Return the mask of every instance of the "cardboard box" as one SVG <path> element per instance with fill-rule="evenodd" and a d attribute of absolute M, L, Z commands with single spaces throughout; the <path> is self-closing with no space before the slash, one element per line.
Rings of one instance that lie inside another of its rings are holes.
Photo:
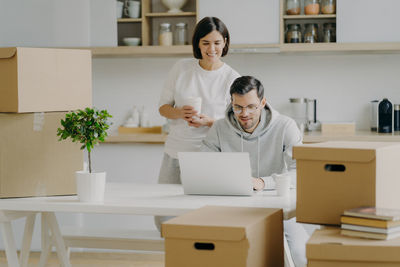
<path fill-rule="evenodd" d="M 344 210 L 364 206 L 373 206 L 396 209 L 400 209 L 400 173 L 399 169 L 400 149 L 400 143 L 380 142 L 347 142 L 334 141 L 330 142 L 303 145 L 294 147 L 293 156 L 297 162 L 297 202 L 296 213 L 297 221 L 309 223 L 340 225 L 340 216 Z"/>
<path fill-rule="evenodd" d="M 400 266 L 400 238 L 385 241 L 381 240 L 374 240 L 342 236 L 339 228 L 324 228 L 326 229 L 316 230 L 306 244 L 306 255 L 308 262 L 308 267 L 351 267 L 358 266 L 373 267 Z"/>
<path fill-rule="evenodd" d="M 23 197 L 34 196 L 67 195 L 76 194 L 75 175 L 75 171 L 82 170 L 83 162 L 83 153 L 80 149 L 80 144 L 69 141 L 70 140 L 58 141 L 57 128 L 60 127 L 60 120 L 65 117 L 65 112 L 52 112 L 50 113 L 8 114 L 0 114 L 0 197 Z"/>
<path fill-rule="evenodd" d="M 234 267 L 283 266 L 283 213 L 281 209 L 237 207 L 207 206 L 170 220 L 162 224 L 162 234 L 165 238 L 165 267 L 205 267 L 216 267 L 227 266 Z"/>
<path fill-rule="evenodd" d="M 91 52 L 88 50 L 66 49 L 34 48 L 10 47 L 12 48 L 0 48 L 0 112 L 15 112 L 19 113 L 34 112 L 59 111 L 66 111 L 91 107 L 92 103 L 92 84 L 91 61 Z"/>

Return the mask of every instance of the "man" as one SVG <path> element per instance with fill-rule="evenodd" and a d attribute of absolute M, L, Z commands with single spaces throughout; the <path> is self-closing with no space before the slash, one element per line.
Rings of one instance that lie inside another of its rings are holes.
<path fill-rule="evenodd" d="M 255 190 L 270 189 L 275 188 L 275 183 L 271 175 L 288 172 L 292 179 L 292 187 L 296 186 L 296 179 L 295 160 L 292 159 L 292 147 L 302 143 L 302 136 L 294 121 L 290 118 L 280 114 L 268 104 L 264 95 L 264 89 L 260 81 L 251 76 L 243 76 L 236 79 L 230 87 L 231 102 L 226 111 L 225 118 L 215 122 L 202 143 L 201 151 L 228 152 L 249 152 L 253 179 L 253 186 Z M 308 236 L 303 227 L 293 219 L 285 222 L 285 234 L 296 266 L 304 266 L 306 263 L 305 252 L 305 244 L 308 239 Z"/>

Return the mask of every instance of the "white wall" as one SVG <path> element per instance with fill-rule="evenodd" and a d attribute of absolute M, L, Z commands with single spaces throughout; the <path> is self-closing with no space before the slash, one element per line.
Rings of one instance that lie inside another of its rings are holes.
<path fill-rule="evenodd" d="M 369 102 L 374 99 L 389 98 L 393 104 L 400 103 L 400 54 L 352 54 L 348 53 L 324 55 L 315 54 L 231 54 L 224 60 L 243 75 L 253 75 L 260 79 L 264 85 L 268 101 L 278 110 L 286 114 L 290 113 L 289 97 L 307 97 L 318 98 L 318 119 L 324 121 L 355 121 L 358 129 L 369 129 Z M 164 121 L 158 114 L 157 105 L 162 86 L 168 71 L 179 58 L 107 58 L 107 59 L 93 59 L 94 101 L 95 105 L 101 108 L 107 108 L 114 116 L 113 132 L 122 123 L 130 108 L 134 105 L 140 106 L 145 105 L 154 124 L 161 125 Z"/>

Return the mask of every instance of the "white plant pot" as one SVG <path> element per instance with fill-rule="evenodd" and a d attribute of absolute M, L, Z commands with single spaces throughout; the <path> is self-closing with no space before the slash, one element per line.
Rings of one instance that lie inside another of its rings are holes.
<path fill-rule="evenodd" d="M 76 171 L 76 179 L 77 191 L 78 197 L 81 202 L 103 202 L 104 198 L 105 187 L 106 177 L 106 172 L 96 173 L 89 173 L 85 171 Z"/>
<path fill-rule="evenodd" d="M 177 13 L 182 12 L 181 8 L 186 4 L 187 0 L 162 0 L 162 3 L 168 8 L 169 8 L 168 12 L 171 13 Z"/>

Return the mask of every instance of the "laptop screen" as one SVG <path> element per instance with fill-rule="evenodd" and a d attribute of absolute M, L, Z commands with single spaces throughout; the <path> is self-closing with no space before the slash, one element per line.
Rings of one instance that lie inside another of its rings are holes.
<path fill-rule="evenodd" d="M 249 156 L 248 152 L 179 152 L 178 155 L 181 173 L 181 178 L 185 194 L 218 195 L 253 195 L 253 189 L 251 171 Z"/>

